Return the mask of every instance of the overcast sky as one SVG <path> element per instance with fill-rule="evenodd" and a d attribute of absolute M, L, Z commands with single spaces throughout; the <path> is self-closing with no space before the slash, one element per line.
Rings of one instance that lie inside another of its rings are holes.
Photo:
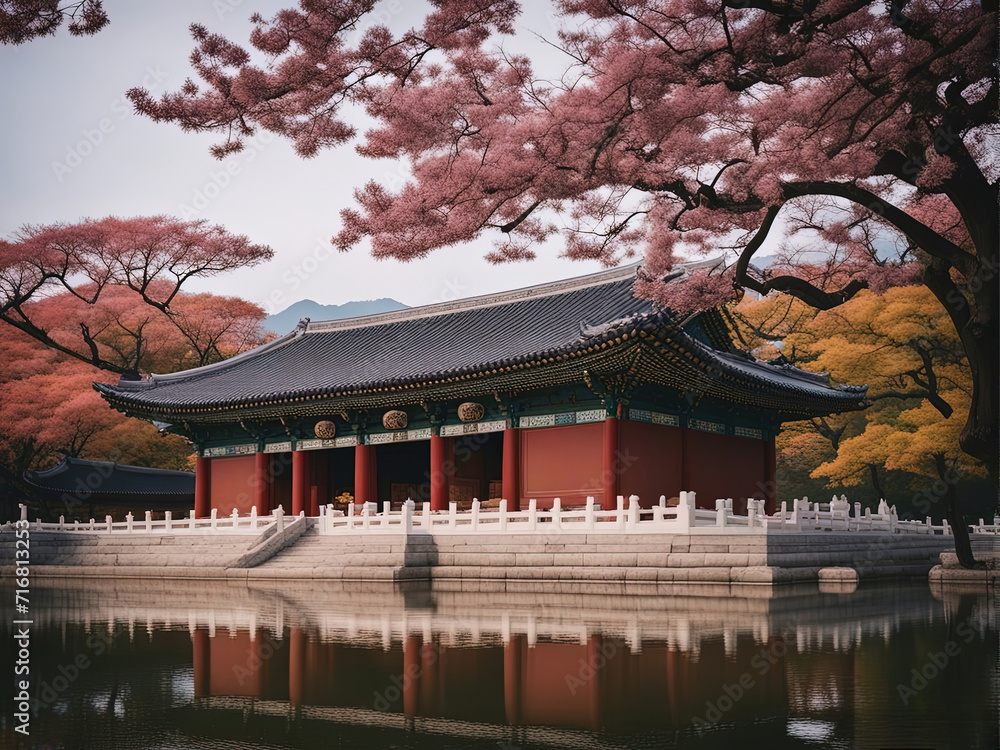
<path fill-rule="evenodd" d="M 18 47 L 0 47 L 0 96 L 5 105 L 0 142 L 0 235 L 7 237 L 21 225 L 104 217 L 164 214 L 209 220 L 274 248 L 276 257 L 267 264 L 192 284 L 188 290 L 240 295 L 274 313 L 303 298 L 329 304 L 389 296 L 411 306 L 493 292 L 600 270 L 596 262 L 573 262 L 558 258 L 559 247 L 542 248 L 535 262 L 497 267 L 482 260 L 490 241 L 436 251 L 425 259 L 406 263 L 373 260 L 365 247 L 341 254 L 329 250 L 329 239 L 340 227 L 339 209 L 353 205 L 352 190 L 370 179 L 390 184 L 400 179 L 398 166 L 361 159 L 350 147 L 327 151 L 309 161 L 298 158 L 284 138 L 259 133 L 245 151 L 221 163 L 210 156 L 207 146 L 220 140 L 219 135 L 183 133 L 175 124 L 157 124 L 134 114 L 123 92 L 141 84 L 155 94 L 177 90 L 192 72 L 187 58 L 193 46 L 187 26 L 194 21 L 247 46 L 250 14 L 258 12 L 270 19 L 277 10 L 292 4 L 289 0 L 104 0 L 112 23 L 96 36 L 77 38 L 65 31 Z M 527 2 L 518 38 L 505 44 L 510 50 L 545 50 L 533 34 L 555 39 L 553 25 L 545 3 Z M 380 18 L 397 31 L 419 24 L 422 2 L 391 0 L 380 4 Z"/>

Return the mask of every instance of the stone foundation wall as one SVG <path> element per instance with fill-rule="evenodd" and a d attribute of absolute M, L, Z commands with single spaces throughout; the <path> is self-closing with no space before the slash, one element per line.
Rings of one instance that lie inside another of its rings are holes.
<path fill-rule="evenodd" d="M 940 553 L 952 547 L 952 538 L 867 532 L 833 532 L 693 535 L 655 534 L 472 534 L 466 535 L 380 534 L 321 536 L 312 527 L 285 547 L 262 545 L 259 536 L 156 534 L 116 535 L 40 532 L 30 534 L 32 575 L 234 578 L 238 579 L 445 580 L 508 580 L 760 583 L 765 584 L 817 579 L 844 581 L 879 575 L 925 575 L 939 560 Z M 9 571 L 13 559 L 14 535 L 7 530 L 0 537 L 0 566 Z"/>

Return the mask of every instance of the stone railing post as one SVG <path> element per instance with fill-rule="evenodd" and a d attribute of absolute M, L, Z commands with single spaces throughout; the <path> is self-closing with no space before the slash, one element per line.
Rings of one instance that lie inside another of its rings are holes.
<path fill-rule="evenodd" d="M 172 531 L 172 511 L 167 510 L 164 515 L 165 525 L 165 530 L 168 532 Z"/>
<path fill-rule="evenodd" d="M 552 524 L 552 530 L 555 531 L 561 530 L 561 501 L 559 497 L 554 498 L 551 510 Z"/>
<path fill-rule="evenodd" d="M 628 519 L 627 524 L 630 529 L 634 529 L 638 527 L 640 514 L 639 497 L 633 494 L 629 496 Z"/>
<path fill-rule="evenodd" d="M 145 529 L 148 533 L 152 531 L 152 512 L 148 510 L 145 513 Z"/>
<path fill-rule="evenodd" d="M 619 494 L 616 499 L 616 517 L 615 521 L 617 530 L 618 529 L 623 531 L 626 525 L 625 510 L 625 497 Z"/>
<path fill-rule="evenodd" d="M 533 531 L 537 529 L 537 500 L 534 498 L 529 498 L 529 507 L 528 511 L 529 515 L 529 523 L 528 521 L 529 530 Z"/>
<path fill-rule="evenodd" d="M 757 500 L 753 498 L 748 498 L 747 503 L 747 528 L 750 529 L 754 528 L 757 524 Z"/>
<path fill-rule="evenodd" d="M 676 524 L 683 530 L 688 530 L 695 525 L 694 506 L 694 493 L 681 490 L 679 494 L 679 501 L 676 510 Z"/>
<path fill-rule="evenodd" d="M 133 515 L 130 511 L 126 516 L 126 529 L 128 533 L 133 533 L 133 523 L 134 519 Z"/>
<path fill-rule="evenodd" d="M 587 496 L 586 500 L 585 521 L 586 529 L 591 531 L 595 529 L 595 498 L 592 496 Z"/>
<path fill-rule="evenodd" d="M 105 519 L 106 529 L 107 533 L 111 533 L 113 529 L 112 523 L 112 516 L 107 514 Z M 40 520 L 39 525 L 40 527 Z"/>
<path fill-rule="evenodd" d="M 499 505 L 498 525 L 500 531 L 505 531 L 507 526 L 507 499 L 501 499 Z"/>
<path fill-rule="evenodd" d="M 422 517 L 421 525 L 426 529 L 430 530 L 432 526 L 431 513 L 431 503 L 428 501 L 422 503 L 421 513 Z"/>
<path fill-rule="evenodd" d="M 28 522 L 28 509 L 26 504 L 21 503 L 19 504 L 20 514 L 20 521 L 24 522 Z"/>
<path fill-rule="evenodd" d="M 413 517 L 415 505 L 413 501 L 408 498 L 403 504 L 402 509 L 403 531 L 408 534 L 412 532 L 413 522 Z"/>
<path fill-rule="evenodd" d="M 472 531 L 475 532 L 479 530 L 479 522 L 480 502 L 477 498 L 473 498 L 471 508 L 471 521 Z"/>
<path fill-rule="evenodd" d="M 284 511 L 282 505 L 278 505 L 273 512 L 277 532 L 281 532 L 284 528 Z"/>
<path fill-rule="evenodd" d="M 212 508 L 210 515 L 210 527 L 213 532 L 217 530 L 218 512 L 218 508 Z"/>
<path fill-rule="evenodd" d="M 58 526 L 59 530 L 65 530 L 65 519 L 64 515 L 60 515 L 59 520 Z"/>
<path fill-rule="evenodd" d="M 451 528 L 455 528 L 457 525 L 457 501 L 449 501 L 448 516 L 448 526 Z"/>
<path fill-rule="evenodd" d="M 354 528 L 355 524 L 355 502 L 351 502 L 347 504 L 346 519 L 346 528 L 349 530 Z"/>
<path fill-rule="evenodd" d="M 258 527 L 258 522 L 257 505 L 252 505 L 250 513 L 250 526 L 252 530 L 256 530 Z"/>

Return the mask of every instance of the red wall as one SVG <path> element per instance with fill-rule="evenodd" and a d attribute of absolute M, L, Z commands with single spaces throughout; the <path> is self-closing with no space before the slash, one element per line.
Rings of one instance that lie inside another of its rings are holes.
<path fill-rule="evenodd" d="M 537 499 L 539 508 L 551 507 L 553 498 L 560 497 L 563 508 L 571 504 L 585 504 L 587 495 L 592 495 L 599 504 L 603 496 L 602 474 L 603 466 L 603 422 L 586 424 L 523 430 L 520 437 L 521 469 L 521 508 L 526 509 L 529 498 Z"/>
<path fill-rule="evenodd" d="M 766 470 L 767 460 L 764 440 L 722 435 L 685 429 L 686 490 L 696 492 L 697 507 L 714 509 L 716 498 L 733 498 L 734 512 L 745 513 L 747 497 L 764 498 L 768 478 Z"/>
<path fill-rule="evenodd" d="M 687 488 L 681 487 L 682 471 L 682 428 L 640 422 L 621 420 L 619 444 L 621 470 L 620 475 L 620 492 L 627 499 L 630 494 L 639 495 L 641 507 L 648 508 L 657 504 L 661 494 L 669 498 L 678 496 L 680 491 Z"/>
<path fill-rule="evenodd" d="M 219 517 L 228 516 L 235 507 L 242 515 L 248 514 L 254 503 L 252 491 L 252 480 L 254 475 L 255 457 L 251 455 L 235 457 L 211 459 L 211 496 L 212 508 L 217 509 Z"/>

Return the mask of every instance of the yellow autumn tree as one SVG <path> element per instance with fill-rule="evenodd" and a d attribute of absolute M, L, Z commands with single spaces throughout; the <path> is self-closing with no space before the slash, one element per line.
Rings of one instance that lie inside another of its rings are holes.
<path fill-rule="evenodd" d="M 874 502 L 887 495 L 884 479 L 888 476 L 907 488 L 912 512 L 929 513 L 939 498 L 926 490 L 945 481 L 950 487 L 961 477 L 982 476 L 984 471 L 959 449 L 958 439 L 971 398 L 971 376 L 958 339 L 944 309 L 926 288 L 913 286 L 892 288 L 880 297 L 864 291 L 840 307 L 818 312 L 793 299 L 774 296 L 757 301 L 744 299 L 732 312 L 742 343 L 763 359 L 781 358 L 806 370 L 830 373 L 832 381 L 868 385 L 868 407 L 863 411 L 787 424 L 778 438 L 779 464 L 793 475 L 802 470 L 833 488 L 872 484 Z"/>

